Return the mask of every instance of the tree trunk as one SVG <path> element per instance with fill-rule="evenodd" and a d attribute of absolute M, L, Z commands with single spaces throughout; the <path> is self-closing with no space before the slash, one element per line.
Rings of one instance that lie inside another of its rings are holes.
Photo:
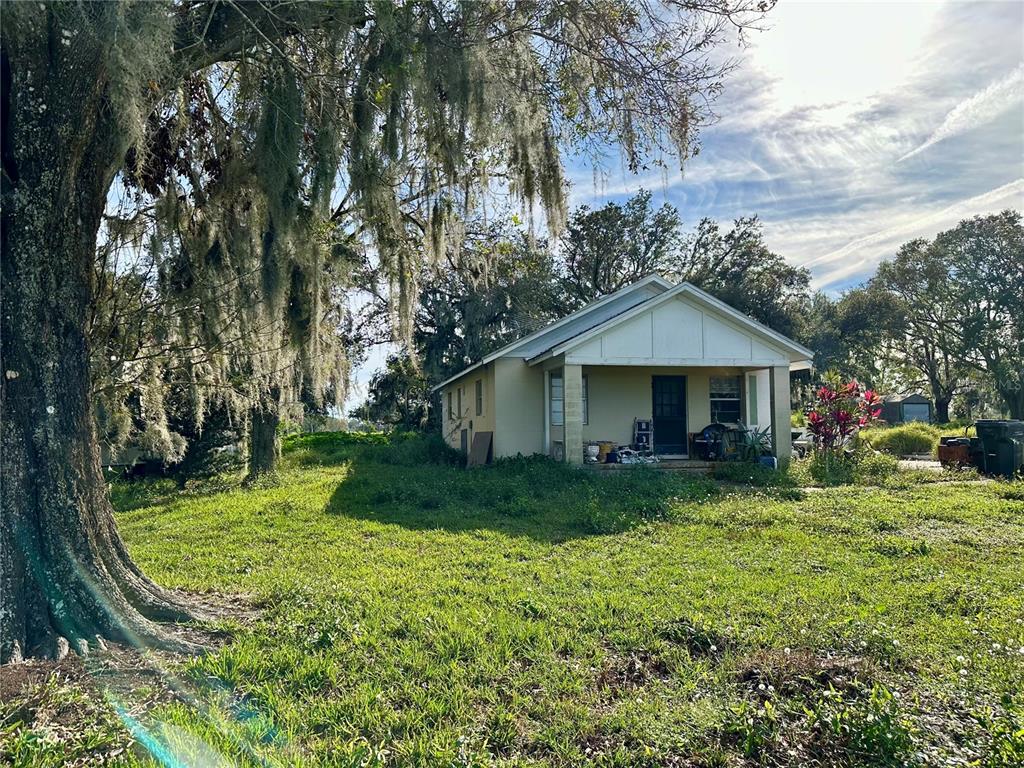
<path fill-rule="evenodd" d="M 999 393 L 1004 402 L 1010 419 L 1024 420 L 1024 387 L 1020 388 L 1003 387 L 999 389 Z"/>
<path fill-rule="evenodd" d="M 69 648 L 82 653 L 105 638 L 136 644 L 193 648 L 175 640 L 155 622 L 190 618 L 185 601 L 147 579 L 132 561 L 117 531 L 102 474 L 89 388 L 88 352 L 85 331 L 98 231 L 106 196 L 124 150 L 103 93 L 101 55 L 85 47 L 60 45 L 60 30 L 51 13 L 36 36 L 19 29 L 2 43 L 2 270 L 0 368 L 2 476 L 0 531 L 0 664 L 30 656 L 62 656 Z"/>
<path fill-rule="evenodd" d="M 945 424 L 950 421 L 949 410 L 951 400 L 951 396 L 935 397 L 935 421 L 940 424 Z"/>
<path fill-rule="evenodd" d="M 280 441 L 277 430 L 280 420 L 276 403 L 264 402 L 251 409 L 250 414 L 249 479 L 254 479 L 259 476 L 275 470 L 281 453 Z"/>

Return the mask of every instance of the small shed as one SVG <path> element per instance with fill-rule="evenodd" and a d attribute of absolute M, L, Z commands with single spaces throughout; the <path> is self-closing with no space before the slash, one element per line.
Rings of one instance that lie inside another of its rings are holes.
<path fill-rule="evenodd" d="M 883 398 L 881 418 L 890 424 L 898 424 L 915 421 L 931 422 L 933 417 L 933 409 L 932 402 L 926 397 L 918 392 L 913 394 L 887 396 Z"/>

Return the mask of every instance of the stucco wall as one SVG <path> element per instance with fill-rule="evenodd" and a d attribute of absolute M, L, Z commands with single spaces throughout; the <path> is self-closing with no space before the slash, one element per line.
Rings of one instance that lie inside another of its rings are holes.
<path fill-rule="evenodd" d="M 762 429 L 770 425 L 771 421 L 770 382 L 770 369 L 762 369 L 755 371 L 750 371 L 745 375 L 744 386 L 744 419 L 748 426 L 755 427 Z M 752 379 L 756 382 L 751 386 Z"/>
<path fill-rule="evenodd" d="M 628 366 L 583 366 L 583 373 L 588 377 L 588 423 L 583 426 L 583 441 L 609 440 L 621 443 L 632 442 L 633 418 L 651 419 L 652 413 L 652 397 L 651 380 L 653 375 L 681 375 L 686 377 L 687 405 L 687 432 L 697 432 L 710 422 L 710 405 L 709 380 L 711 376 L 734 376 L 740 373 L 739 369 L 717 368 L 687 368 Z"/>
<path fill-rule="evenodd" d="M 528 455 L 544 452 L 544 384 L 543 371 L 538 367 L 530 368 L 522 358 L 500 358 L 493 362 L 495 401 L 497 405 L 494 453 L 495 457 L 505 457 L 519 454 Z"/>
<path fill-rule="evenodd" d="M 442 419 L 441 426 L 446 443 L 457 450 L 461 447 L 461 429 L 468 429 L 468 446 L 472 445 L 473 434 L 480 431 L 496 432 L 496 401 L 494 381 L 494 364 L 489 364 L 470 372 L 441 390 Z M 476 416 L 476 380 L 481 380 L 483 385 L 482 415 Z M 452 392 L 452 403 L 455 419 L 449 418 L 448 405 L 448 392 Z M 457 392 L 460 387 L 463 391 L 462 398 L 462 412 L 458 413 L 458 401 Z"/>

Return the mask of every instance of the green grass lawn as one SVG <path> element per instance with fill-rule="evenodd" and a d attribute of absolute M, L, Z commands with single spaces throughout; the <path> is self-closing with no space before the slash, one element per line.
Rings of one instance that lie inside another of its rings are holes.
<path fill-rule="evenodd" d="M 1024 483 L 931 483 L 802 491 L 784 482 L 768 488 L 742 488 L 639 471 L 600 476 L 532 460 L 470 472 L 444 463 L 444 453 L 414 439 L 395 446 L 350 444 L 341 436 L 316 435 L 291 440 L 281 475 L 255 488 L 177 492 L 162 483 L 115 487 L 118 521 L 135 559 L 159 583 L 192 591 L 244 596 L 260 613 L 250 620 L 231 623 L 231 643 L 196 661 L 159 662 L 178 691 L 177 701 L 145 690 L 109 690 L 84 736 L 50 740 L 29 706 L 0 708 L 0 762 L 55 765 L 123 743 L 122 723 L 156 752 L 156 760 L 126 750 L 113 764 L 220 765 L 617 766 L 1024 764 Z M 50 708 L 81 695 L 84 683 L 49 681 Z"/>

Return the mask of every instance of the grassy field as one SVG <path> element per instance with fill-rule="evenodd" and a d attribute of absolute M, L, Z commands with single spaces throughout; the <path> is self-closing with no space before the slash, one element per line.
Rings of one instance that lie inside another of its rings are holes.
<path fill-rule="evenodd" d="M 1024 483 L 916 483 L 889 477 L 885 488 L 851 487 L 805 490 L 785 479 L 758 488 L 635 472 L 599 476 L 531 460 L 471 472 L 446 464 L 444 451 L 415 438 L 396 445 L 353 444 L 341 436 L 315 435 L 290 440 L 282 473 L 257 487 L 176 491 L 160 482 L 115 487 L 121 530 L 142 568 L 164 585 L 234 598 L 257 609 L 252 617 L 225 623 L 231 643 L 195 660 L 150 659 L 147 682 L 116 685 L 117 675 L 51 675 L 48 682 L 0 706 L 0 764 L 59 765 L 101 757 L 116 765 L 429 766 L 1022 765 L 1024 757 Z M 56 727 L 73 709 L 78 728 Z"/>

